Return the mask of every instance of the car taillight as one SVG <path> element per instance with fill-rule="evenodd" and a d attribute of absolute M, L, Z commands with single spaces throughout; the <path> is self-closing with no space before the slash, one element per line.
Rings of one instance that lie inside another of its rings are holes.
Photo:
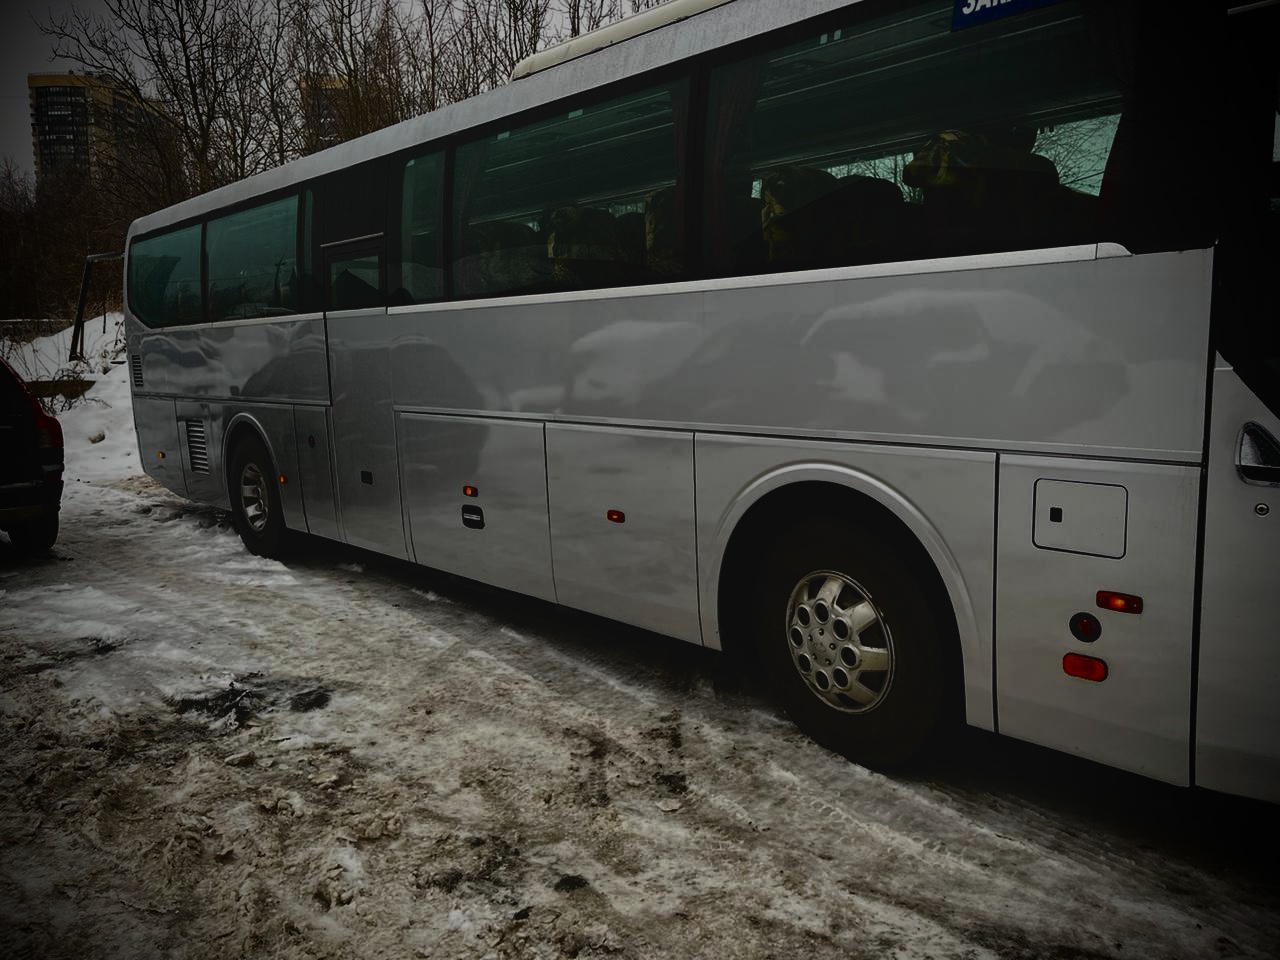
<path fill-rule="evenodd" d="M 37 400 L 33 397 L 31 401 L 36 423 L 39 446 L 43 448 L 62 448 L 64 444 L 62 429 L 58 420 L 46 414 Z"/>
<path fill-rule="evenodd" d="M 61 426 L 58 420 L 45 412 L 38 399 L 28 390 L 28 402 L 32 411 L 36 427 L 38 448 L 40 448 L 40 463 L 46 482 L 60 481 L 64 468 L 64 440 Z"/>

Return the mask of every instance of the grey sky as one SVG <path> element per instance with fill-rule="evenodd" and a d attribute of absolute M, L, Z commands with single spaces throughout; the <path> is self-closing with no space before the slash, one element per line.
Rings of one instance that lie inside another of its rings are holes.
<path fill-rule="evenodd" d="M 103 9 L 102 0 L 6 0 L 0 10 L 0 157 L 10 157 L 24 171 L 30 172 L 34 169 L 27 89 L 27 74 L 33 72 L 50 72 L 64 70 L 74 65 L 65 61 L 53 61 L 51 40 L 39 31 L 36 22 L 45 22 L 50 15 L 69 12 L 73 6 L 83 9 L 99 11 Z"/>

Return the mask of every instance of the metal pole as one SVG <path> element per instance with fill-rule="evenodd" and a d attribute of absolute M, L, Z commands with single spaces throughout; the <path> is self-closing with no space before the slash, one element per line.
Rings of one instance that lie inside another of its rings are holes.
<path fill-rule="evenodd" d="M 122 259 L 124 253 L 99 253 L 86 256 L 69 354 L 69 362 L 78 360 L 82 361 L 86 359 L 83 355 L 84 325 L 84 311 L 87 299 L 93 264 L 102 261 Z M 104 306 L 103 325 L 103 332 L 105 335 L 106 321 L 106 312 Z"/>

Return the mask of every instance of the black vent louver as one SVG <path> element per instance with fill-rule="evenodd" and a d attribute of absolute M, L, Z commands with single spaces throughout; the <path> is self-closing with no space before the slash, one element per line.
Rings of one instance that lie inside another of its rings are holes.
<path fill-rule="evenodd" d="M 143 386 L 142 360 L 140 355 L 136 354 L 130 356 L 130 365 L 133 387 L 140 390 Z"/>
<path fill-rule="evenodd" d="M 189 464 L 193 472 L 203 474 L 209 474 L 209 465 L 206 430 L 202 419 L 187 419 L 184 421 L 187 440 Z"/>

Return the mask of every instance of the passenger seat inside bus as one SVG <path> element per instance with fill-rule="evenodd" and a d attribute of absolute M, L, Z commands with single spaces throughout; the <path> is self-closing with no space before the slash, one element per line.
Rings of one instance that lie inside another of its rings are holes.
<path fill-rule="evenodd" d="M 637 256 L 629 251 L 623 228 L 609 211 L 591 207 L 567 205 L 554 210 L 547 219 L 546 242 L 553 283 L 563 289 L 584 289 L 632 284 L 640 281 L 639 261 Z"/>
<path fill-rule="evenodd" d="M 922 250 L 917 255 L 950 256 L 1091 242 L 1098 199 L 1061 185 L 1057 168 L 1051 160 L 1033 152 L 1037 131 L 1014 129 L 989 135 L 950 129 L 933 136 L 903 169 L 903 183 L 921 191 L 923 197 Z"/>
<path fill-rule="evenodd" d="M 807 269 L 896 260 L 902 253 L 905 214 L 902 193 L 897 185 L 885 179 L 856 174 L 838 178 L 823 169 L 785 165 L 768 172 L 762 180 L 762 235 L 767 248 L 768 264 L 774 269 Z"/>

